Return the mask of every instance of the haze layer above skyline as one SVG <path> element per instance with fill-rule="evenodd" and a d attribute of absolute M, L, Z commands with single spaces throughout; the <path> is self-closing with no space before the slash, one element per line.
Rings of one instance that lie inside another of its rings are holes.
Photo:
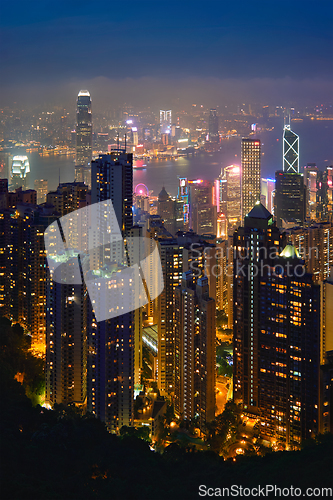
<path fill-rule="evenodd" d="M 207 105 L 224 104 L 226 99 L 263 99 L 267 101 L 300 99 L 305 100 L 332 100 L 331 85 L 333 81 L 332 38 L 333 2 L 324 0 L 314 1 L 239 1 L 233 2 L 188 0 L 177 2 L 144 1 L 110 2 L 70 1 L 53 3 L 38 1 L 29 3 L 22 1 L 3 4 L 0 24 L 2 33 L 2 100 L 32 101 L 36 99 L 57 100 L 61 95 L 65 103 L 78 88 L 87 87 L 100 96 L 107 94 L 109 98 L 119 98 L 145 104 L 151 99 L 183 99 L 206 100 Z"/>

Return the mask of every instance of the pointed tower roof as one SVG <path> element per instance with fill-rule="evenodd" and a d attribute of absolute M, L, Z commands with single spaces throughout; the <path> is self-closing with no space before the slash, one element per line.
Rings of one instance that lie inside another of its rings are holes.
<path fill-rule="evenodd" d="M 161 192 L 159 194 L 158 201 L 160 202 L 167 201 L 169 199 L 169 195 L 166 191 L 164 186 L 163 185 Z"/>
<path fill-rule="evenodd" d="M 299 253 L 295 247 L 295 246 L 291 244 L 287 244 L 283 250 L 280 254 L 280 257 L 289 258 L 299 258 Z"/>
<path fill-rule="evenodd" d="M 272 215 L 261 203 L 257 203 L 249 213 L 247 216 L 248 217 L 259 219 L 269 219 L 273 216 Z"/>

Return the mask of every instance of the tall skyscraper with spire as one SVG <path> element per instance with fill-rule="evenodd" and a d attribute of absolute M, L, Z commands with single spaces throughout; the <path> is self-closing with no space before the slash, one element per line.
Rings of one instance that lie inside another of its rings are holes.
<path fill-rule="evenodd" d="M 243 138 L 241 146 L 241 183 L 242 205 L 242 221 L 256 204 L 260 203 L 261 173 L 261 142 L 257 139 Z"/>
<path fill-rule="evenodd" d="M 77 102 L 76 136 L 76 165 L 82 165 L 89 166 L 92 158 L 92 122 L 91 99 L 89 91 L 85 90 L 81 90 L 78 95 Z"/>

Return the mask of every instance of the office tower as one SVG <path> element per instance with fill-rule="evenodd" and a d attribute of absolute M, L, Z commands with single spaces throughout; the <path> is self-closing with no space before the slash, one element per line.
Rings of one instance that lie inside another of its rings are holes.
<path fill-rule="evenodd" d="M 226 216 L 222 213 L 218 213 L 217 216 L 217 230 L 216 237 L 220 239 L 224 239 L 227 238 L 228 232 L 228 221 Z"/>
<path fill-rule="evenodd" d="M 171 130 L 172 120 L 172 111 L 170 110 L 160 110 L 160 133 L 163 134 L 170 134 Z"/>
<path fill-rule="evenodd" d="M 87 395 L 87 409 L 96 415 L 104 422 L 110 432 L 117 433 L 123 425 L 133 425 L 134 380 L 134 365 L 135 355 L 134 351 L 137 347 L 134 343 L 134 327 L 135 311 L 114 317 L 105 321 L 97 322 L 93 309 L 93 305 L 88 304 L 87 324 L 88 328 Z M 100 304 L 104 302 L 106 312 L 116 306 L 120 308 L 124 305 L 119 301 L 118 288 L 126 288 L 126 296 L 122 297 L 126 304 L 130 300 L 134 302 L 134 288 L 130 274 L 125 274 L 129 268 L 118 266 L 116 270 L 110 265 L 106 265 L 98 271 L 91 271 L 92 275 L 86 277 L 95 279 L 99 276 L 102 283 L 96 282 L 95 293 L 95 299 Z M 108 292 L 105 296 L 105 279 L 108 286 Z"/>
<path fill-rule="evenodd" d="M 198 279 L 195 286 L 191 270 L 182 274 L 181 285 L 175 291 L 175 392 L 175 413 L 181 418 L 188 420 L 198 416 L 198 426 L 203 432 L 207 423 L 214 419 L 215 415 L 215 361 L 216 357 L 215 346 L 215 301 L 209 297 L 208 277 L 203 277 Z"/>
<path fill-rule="evenodd" d="M 14 189 L 21 187 L 26 188 L 27 186 L 27 178 L 30 171 L 30 166 L 29 161 L 27 156 L 22 156 L 18 155 L 13 157 L 12 161 L 11 172 L 11 188 Z"/>
<path fill-rule="evenodd" d="M 330 269 L 333 265 L 333 223 L 331 222 L 314 223 L 306 227 L 297 227 L 285 230 L 285 234 L 288 242 L 296 247 L 299 254 L 303 260 L 304 260 L 307 272 L 312 274 L 314 281 L 318 282 L 327 280 L 330 274 Z"/>
<path fill-rule="evenodd" d="M 212 109 L 210 110 L 209 119 L 209 141 L 212 142 L 219 142 L 219 125 L 218 121 L 217 110 L 216 109 Z"/>
<path fill-rule="evenodd" d="M 83 165 L 87 166 L 90 165 L 92 157 L 92 123 L 91 100 L 90 93 L 86 90 L 81 90 L 78 95 L 77 102 L 76 136 L 76 165 Z"/>
<path fill-rule="evenodd" d="M 131 228 L 133 224 L 133 215 L 132 211 L 133 199 L 133 158 L 132 154 L 121 151 L 114 151 L 105 155 L 100 155 L 97 159 L 92 162 L 92 203 L 96 203 L 106 200 L 111 199 L 116 215 L 119 226 L 122 230 L 123 234 Z"/>
<path fill-rule="evenodd" d="M 261 145 L 260 140 L 255 139 L 243 138 L 241 146 L 241 188 L 242 204 L 241 208 L 242 212 L 242 221 L 256 204 L 260 202 L 260 190 L 261 168 Z"/>
<path fill-rule="evenodd" d="M 285 125 L 283 131 L 283 171 L 286 173 L 299 174 L 299 136 L 291 130 L 290 125 Z"/>
<path fill-rule="evenodd" d="M 70 183 L 60 183 L 56 191 L 52 191 L 47 194 L 47 203 L 54 206 L 55 210 L 58 212 L 61 217 L 69 213 L 84 207 L 87 203 L 86 198 L 88 189 L 87 185 L 82 182 L 74 182 Z"/>
<path fill-rule="evenodd" d="M 313 436 L 318 430 L 319 357 L 320 307 L 319 286 L 313 283 L 312 275 L 307 274 L 295 248 L 291 244 L 284 247 L 284 239 L 272 219 L 271 214 L 261 205 L 257 205 L 245 220 L 245 226 L 238 229 L 234 236 L 234 246 L 238 247 L 234 262 L 234 401 L 242 404 L 244 411 L 260 419 L 261 434 L 274 445 L 281 445 L 287 449 L 298 449 L 302 440 Z"/>
<path fill-rule="evenodd" d="M 220 174 L 219 178 L 214 181 L 214 197 L 213 204 L 216 205 L 217 209 L 217 213 L 223 213 L 225 216 L 227 213 L 227 182 L 221 170 L 221 174 Z"/>
<path fill-rule="evenodd" d="M 331 166 L 330 166 L 326 168 L 325 177 L 326 191 L 326 195 L 325 200 L 327 208 L 327 213 L 332 216 L 333 208 L 333 167 Z"/>
<path fill-rule="evenodd" d="M 318 198 L 317 200 L 318 187 L 319 171 L 315 164 L 309 163 L 304 168 L 304 172 L 303 176 L 304 180 L 304 184 L 306 189 L 306 217 L 316 221 L 317 215 L 317 204 Z"/>
<path fill-rule="evenodd" d="M 163 218 L 165 228 L 172 234 L 175 234 L 175 202 L 171 198 L 169 194 L 168 194 L 163 185 L 163 187 L 158 197 L 158 203 L 157 208 L 158 214 Z"/>
<path fill-rule="evenodd" d="M 273 214 L 274 216 L 274 199 L 275 183 L 275 179 L 261 179 L 261 195 L 264 196 L 265 202 L 263 204 L 267 210 Z"/>
<path fill-rule="evenodd" d="M 224 172 L 226 183 L 226 213 L 228 221 L 228 229 L 232 232 L 237 226 L 241 220 L 241 170 L 239 166 L 232 165 L 225 167 Z"/>
<path fill-rule="evenodd" d="M 190 228 L 196 233 L 201 235 L 208 234 L 216 235 L 216 224 L 217 212 L 216 207 L 213 203 L 213 183 L 200 179 L 188 180 L 189 192 L 189 211 L 190 209 L 189 222 Z"/>
<path fill-rule="evenodd" d="M 277 171 L 275 175 L 276 181 L 276 186 L 274 202 L 275 210 L 275 218 L 279 227 L 283 227 L 289 223 L 296 225 L 303 225 L 306 214 L 305 204 L 306 206 L 306 189 L 304 185 L 303 177 L 301 174 L 289 173 Z"/>
<path fill-rule="evenodd" d="M 46 341 L 47 345 L 46 356 L 46 389 L 45 402 L 52 407 L 55 403 L 60 404 L 69 404 L 73 403 L 79 406 L 85 406 L 87 402 L 87 319 L 86 310 L 88 298 L 85 286 L 63 282 L 59 283 L 53 280 L 52 272 L 47 278 L 46 323 Z M 66 262 L 66 266 L 76 266 L 78 253 L 70 249 L 71 256 Z M 64 276 L 64 282 L 70 276 Z M 58 259 L 65 258 L 59 255 Z"/>
<path fill-rule="evenodd" d="M 37 204 L 41 204 L 46 202 L 46 198 L 48 193 L 48 181 L 43 179 L 39 180 L 36 179 L 34 182 L 34 186 L 37 193 Z"/>

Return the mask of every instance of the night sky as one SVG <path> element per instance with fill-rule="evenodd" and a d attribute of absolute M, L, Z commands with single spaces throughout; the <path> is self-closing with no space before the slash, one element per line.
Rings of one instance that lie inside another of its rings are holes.
<path fill-rule="evenodd" d="M 39 1 L 29 2 L 21 0 L 12 3 L 3 1 L 0 19 L 2 36 L 1 80 L 5 93 L 14 88 L 19 91 L 36 86 L 60 86 L 73 82 L 84 83 L 96 79 L 106 78 L 113 82 L 125 79 L 155 78 L 161 80 L 211 79 L 244 81 L 251 79 L 286 79 L 314 84 L 319 81 L 325 85 L 333 80 L 332 48 L 333 0 L 280 0 L 250 1 L 162 0 L 96 1 Z"/>

